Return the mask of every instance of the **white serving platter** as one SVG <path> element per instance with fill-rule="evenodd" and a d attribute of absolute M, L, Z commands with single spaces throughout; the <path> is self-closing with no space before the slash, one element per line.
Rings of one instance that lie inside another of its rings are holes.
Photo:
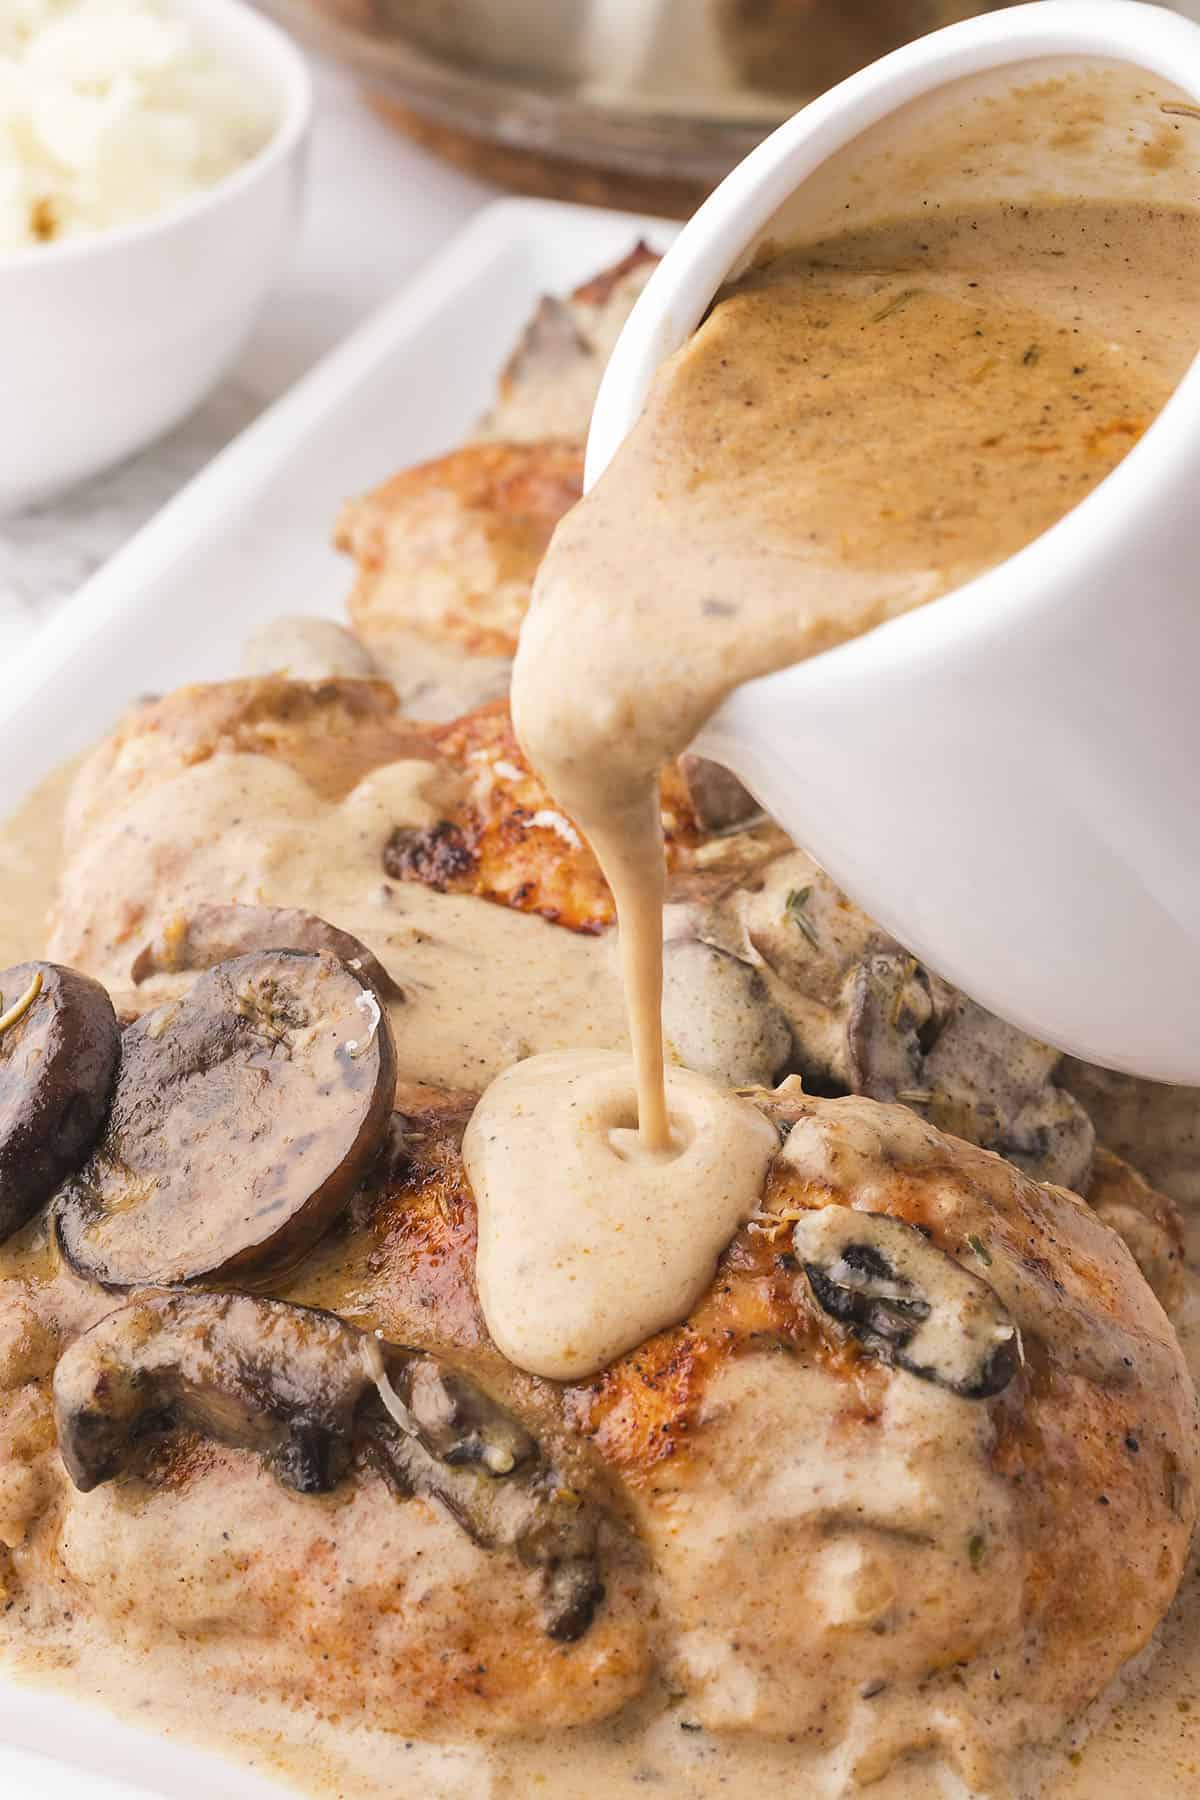
<path fill-rule="evenodd" d="M 541 294 L 568 291 L 626 253 L 640 235 L 662 250 L 676 229 L 664 221 L 548 202 L 507 200 L 488 207 L 384 307 L 223 452 L 120 551 L 6 668 L 0 688 L 0 818 L 8 814 L 44 774 L 103 735 L 130 700 L 183 683 L 235 675 L 245 640 L 259 625 L 284 612 L 343 617 L 351 565 L 330 546 L 338 504 L 403 467 L 461 442 L 489 403 L 497 376 Z M 0 1797 L 4 1800 L 130 1800 L 153 1794 L 176 1800 L 270 1800 L 287 1791 L 245 1768 L 118 1722 L 81 1700 L 0 1679 Z"/>

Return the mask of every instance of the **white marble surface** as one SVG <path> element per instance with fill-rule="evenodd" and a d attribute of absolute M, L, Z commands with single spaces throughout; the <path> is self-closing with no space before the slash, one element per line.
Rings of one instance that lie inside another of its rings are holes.
<path fill-rule="evenodd" d="M 380 122 L 339 72 L 317 67 L 318 96 L 304 222 L 296 253 L 234 372 L 195 415 L 159 444 L 65 498 L 21 516 L 0 521 L 0 657 L 18 648 L 48 615 L 192 474 L 391 292 L 497 191 L 431 159 Z"/>

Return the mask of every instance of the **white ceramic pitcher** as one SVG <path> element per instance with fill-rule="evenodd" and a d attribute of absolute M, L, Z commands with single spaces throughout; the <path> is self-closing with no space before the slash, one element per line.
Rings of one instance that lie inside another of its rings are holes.
<path fill-rule="evenodd" d="M 844 647 L 737 689 L 709 725 L 698 748 L 735 771 L 790 833 L 874 916 L 934 968 L 1020 1028 L 1090 1060 L 1162 1080 L 1200 1082 L 1200 369 L 1195 363 L 1164 411 L 1119 467 L 1063 520 L 1015 557 L 961 589 Z M 656 366 L 694 330 L 721 284 L 767 239 L 790 241 L 847 217 L 902 204 L 938 133 L 965 146 L 950 184 L 963 196 L 1155 192 L 1200 206 L 1200 117 L 1161 108 L 1200 102 L 1200 25 L 1134 0 L 1041 0 L 945 29 L 886 58 L 813 103 L 763 143 L 700 208 L 651 278 L 614 352 L 597 402 L 588 446 L 587 485 L 596 480 L 637 417 Z M 1150 77 L 1150 111 L 1118 108 L 1088 145 L 1017 140 L 988 147 L 988 96 L 1076 67 L 1078 58 L 1101 58 Z M 1141 147 L 1157 119 L 1186 138 L 1169 180 Z"/>

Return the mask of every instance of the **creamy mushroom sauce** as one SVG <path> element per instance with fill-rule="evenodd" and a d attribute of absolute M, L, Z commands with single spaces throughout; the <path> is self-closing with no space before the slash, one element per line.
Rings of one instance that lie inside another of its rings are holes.
<path fill-rule="evenodd" d="M 614 718 L 633 752 L 618 771 L 551 766 L 554 747 L 569 743 L 561 716 L 522 721 L 559 793 L 603 843 L 621 886 L 622 804 L 640 821 L 642 846 L 658 851 L 644 787 L 656 760 L 684 743 L 729 683 L 815 650 L 944 591 L 1028 541 L 1114 464 L 1169 391 L 1193 343 L 1193 300 L 1179 274 L 1196 266 L 1194 221 L 1171 216 L 1175 256 L 1157 253 L 1162 214 L 1094 208 L 990 214 L 985 233 L 921 232 L 917 263 L 911 225 L 822 247 L 820 272 L 779 265 L 752 275 L 666 375 L 646 421 L 596 500 L 572 521 L 542 590 L 539 612 L 595 603 L 598 587 L 621 602 L 624 637 L 609 618 L 577 642 L 593 701 L 603 668 L 610 702 L 571 724 L 611 749 Z M 401 1060 L 413 1074 L 472 1087 L 528 1052 L 577 1049 L 584 1021 L 593 1053 L 624 1044 L 619 985 L 608 947 L 479 902 L 409 890 L 398 906 L 377 888 L 380 833 L 436 814 L 424 770 L 402 764 L 371 777 L 339 806 L 318 803 L 297 779 L 249 757 L 187 771 L 123 817 L 155 844 L 208 842 L 222 894 L 235 868 L 244 899 L 286 898 L 301 880 L 322 911 L 416 976 L 416 1006 L 397 1024 Z M 145 1654 L 116 1646 L 103 1626 L 78 1619 L 73 1638 L 41 1656 L 47 1674 L 74 1665 L 73 1691 L 187 1738 L 202 1734 L 262 1768 L 333 1793 L 513 1797 L 537 1790 L 629 1797 L 650 1789 L 698 1796 L 809 1789 L 808 1753 L 786 1742 L 753 1744 L 680 1730 L 678 1714 L 653 1695 L 614 1725 L 520 1744 L 403 1745 L 387 1732 L 213 1688 L 207 1652 L 180 1638 Z M 1091 1800 L 1143 1790 L 1165 1800 L 1193 1795 L 1200 1761 L 1200 1610 L 1194 1569 L 1172 1609 L 1154 1667 L 1092 1713 L 1086 1748 L 1067 1743 L 1047 1787 L 1057 1800 Z M 762 480 L 761 446 L 782 391 L 743 362 L 757 323 L 805 320 L 842 363 L 827 371 L 860 424 L 839 446 L 836 408 L 806 422 L 814 461 L 805 487 Z M 961 377 L 958 398 L 991 435 L 1020 429 L 1029 452 L 1025 486 L 998 457 L 980 507 L 976 456 L 931 471 L 951 448 L 925 418 L 913 432 L 913 396 L 871 378 L 881 361 L 852 354 L 866 332 L 884 334 L 892 373 L 931 368 L 931 347 Z M 42 791 L 0 838 L 0 962 L 14 962 L 40 950 L 64 780 Z M 717 494 L 731 464 L 741 516 L 755 519 L 755 633 L 720 608 L 748 582 L 726 580 L 699 522 L 725 523 Z M 1094 376 L 1093 397 L 1114 429 L 1091 438 L 1092 417 L 1066 409 L 1062 439 L 1031 401 L 1068 364 Z M 661 625 L 665 595 L 633 565 L 602 567 L 612 547 L 648 529 L 686 612 L 673 641 Z M 632 960 L 641 968 L 643 1073 L 651 1085 L 663 1062 L 655 1041 L 656 888 L 641 885 L 646 942 Z M 919 1757 L 873 1789 L 888 1800 L 960 1791 Z M 620 1119 L 603 1124 L 615 1171 L 636 1168 L 628 1138 L 635 1101 L 630 1067 Z M 254 810 L 295 821 L 295 833 L 267 863 L 256 853 Z M 34 1233 L 0 1251 L 3 1271 L 50 1277 Z M 1200 1375 L 1200 1286 L 1193 1279 L 1178 1328 L 1194 1372 Z M 121 885 L 102 832 L 83 875 Z M 1054 233 L 1099 225 L 1101 236 L 1058 261 Z M 876 449 L 924 443 L 911 467 L 871 466 Z M 241 1526 L 268 1541 L 279 1498 L 269 1489 L 264 1507 Z M 864 486 L 892 489 L 874 517 L 857 503 L 853 468 Z M 683 635 L 698 655 L 683 695 L 676 680 Z M 826 541 L 796 544 L 800 502 Z M 195 862 L 179 904 L 204 895 L 204 864 Z M 653 640 L 638 632 L 638 599 L 656 613 Z M 713 459 L 716 411 L 736 427 Z M 76 1293 L 78 1325 L 108 1302 Z M 812 605 L 804 615 L 794 604 L 798 560 Z M 621 530 L 597 550 L 597 519 L 616 519 Z M 737 320 L 734 377 L 718 364 Z M 645 1165 L 659 1181 L 672 1153 L 648 1151 Z M 1047 1770 L 1017 1771 L 1021 1792 L 1036 1790 Z M 220 1708 L 197 1718 L 197 1695 L 212 1690 Z M 1136 316 L 1147 282 L 1155 285 L 1153 316 Z M 967 269 L 985 285 L 985 301 L 962 289 Z M 1079 354 L 1079 307 L 1087 309 L 1087 358 Z M 2 1498 L 20 1509 L 19 1467 Z M 976 327 L 994 334 L 986 352 L 971 342 Z M 695 1269 L 678 1278 L 674 1317 Z M 666 693 L 670 704 L 654 716 L 646 698 Z M 714 1118 L 730 1103 L 711 1086 Z M 633 855 L 628 884 L 646 874 Z M 740 1112 L 722 1115 L 736 1136 Z"/>
<path fill-rule="evenodd" d="M 530 759 L 597 851 L 617 904 L 635 1066 L 625 1074 L 626 1111 L 640 1123 L 641 1161 L 614 1141 L 606 1112 L 589 1115 L 585 1166 L 620 1257 L 580 1237 L 571 1323 L 572 1368 L 603 1366 L 612 1345 L 682 1318 L 713 1267 L 703 1231 L 652 1318 L 626 1280 L 626 1265 L 657 1256 L 657 1204 L 674 1168 L 681 1194 L 697 1194 L 690 1156 L 669 1157 L 698 1128 L 694 1096 L 686 1121 L 664 1084 L 662 912 L 665 870 L 657 779 L 737 684 L 817 653 L 958 587 L 1026 546 L 1112 471 L 1165 404 L 1200 342 L 1200 215 L 1149 206 L 1051 202 L 912 216 L 768 257 L 726 291 L 696 335 L 659 371 L 642 417 L 593 492 L 561 522 L 539 573 L 513 671 L 513 718 Z M 527 1279 L 486 1285 L 485 1311 L 497 1342 L 524 1345 L 524 1366 L 549 1371 L 560 1356 L 564 1317 L 543 1298 L 562 1268 L 563 1242 L 547 1232 L 535 1173 L 577 1077 L 568 1058 L 542 1070 L 538 1085 L 501 1083 L 482 1099 L 465 1147 L 487 1243 L 504 1241 Z M 749 1108 L 710 1083 L 704 1131 L 751 1134 Z M 749 1216 L 755 1202 L 754 1158 L 744 1156 L 744 1181 L 727 1217 Z"/>
<path fill-rule="evenodd" d="M 147 791 L 134 793 L 119 815 L 87 829 L 69 873 L 99 924 L 89 950 L 118 1006 L 129 995 L 136 942 L 129 936 L 122 859 L 129 841 L 153 846 L 155 880 L 181 916 L 216 893 L 253 905 L 289 904 L 296 894 L 310 895 L 313 912 L 367 944 L 402 981 L 404 993 L 390 1004 L 401 1078 L 476 1092 L 520 1057 L 578 1046 L 612 1051 L 626 1042 L 619 976 L 610 940 L 557 929 L 539 918 L 472 896 L 437 893 L 417 882 L 389 882 L 383 868 L 384 848 L 397 825 L 422 829 L 434 825 L 459 796 L 458 776 L 420 760 L 399 761 L 376 768 L 339 801 L 318 794 L 298 772 L 266 756 L 244 754 L 196 762 Z M 190 980 L 166 975 L 141 984 L 133 1011 L 182 992 Z"/>
<path fill-rule="evenodd" d="M 785 1742 L 754 1742 L 683 1731 L 668 1697 L 655 1692 L 615 1724 L 520 1742 L 433 1744 L 402 1738 L 353 1718 L 328 1717 L 317 1704 L 297 1710 L 262 1695 L 250 1660 L 243 1680 L 214 1679 L 210 1647 L 181 1633 L 156 1641 L 153 1651 L 116 1644 L 104 1621 L 79 1614 L 69 1639 L 22 1647 L 19 1675 L 70 1684 L 72 1693 L 183 1742 L 201 1740 L 268 1774 L 297 1782 L 306 1791 L 376 1800 L 433 1792 L 442 1800 L 522 1800 L 541 1784 L 548 1793 L 585 1793 L 599 1800 L 631 1800 L 649 1790 L 716 1800 L 721 1796 L 793 1791 L 807 1779 L 807 1753 Z M 1128 1695 L 1111 1695 L 1062 1747 L 1043 1792 L 1051 1800 L 1104 1800 L 1143 1788 L 1158 1800 L 1191 1800 L 1200 1753 L 1200 1571 L 1193 1568 L 1163 1629 L 1162 1645 L 1147 1673 L 1133 1670 Z M 73 769 L 50 781 L 0 834 L 0 955 L 6 965 L 43 947 L 45 911 L 56 884 L 61 814 Z M 252 1511 L 239 1520 L 239 1538 L 249 1554 L 268 1552 L 281 1505 L 297 1505 L 264 1480 Z M 934 1792 L 955 1793 L 929 1763 L 920 1759 L 877 1785 L 878 1800 L 926 1800 Z M 0 1250 L 0 1274 L 47 1280 L 57 1278 L 35 1232 Z M 74 1282 L 62 1294 L 64 1316 L 79 1330 L 109 1308 L 110 1300 Z M 1200 1377 L 1200 1283 L 1189 1276 L 1189 1297 L 1178 1325 L 1193 1372 Z M 383 1515 L 362 1497 L 364 1572 L 373 1565 Z M 332 810 L 308 820 L 328 849 L 343 851 L 347 842 Z M 528 920 L 539 942 L 567 939 L 587 962 L 590 940 Z M 245 763 L 256 759 L 229 759 L 223 795 L 228 819 Z M 100 1531 L 127 1532 L 130 1522 L 100 1494 Z M 432 896 L 429 916 L 463 926 L 453 896 Z M 168 1517 L 161 1524 L 166 1604 L 174 1583 Z M 718 1554 L 725 1515 L 712 1519 L 711 1543 L 692 1544 L 699 1561 Z M 0 1703 L 7 1735 L 36 1747 L 36 1730 L 23 1739 L 16 1710 Z M 0 1486 L 0 1505 L 23 1505 L 18 1468 Z M 203 816 L 187 809 L 177 825 L 184 842 Z M 1044 1769 L 1025 1771 L 1029 1792 L 1037 1791 Z M 507 920 L 505 909 L 478 903 L 482 915 Z M 198 1709 L 197 1695 L 210 1693 L 217 1704 Z M 226 847 L 232 856 L 248 853 L 239 839 Z M 1200 1257 L 1200 1221 L 1196 1222 L 1192 1254 Z M 156 1580 L 146 1569 L 147 1598 Z"/>
<path fill-rule="evenodd" d="M 397 1795 L 435 1794 L 439 1800 L 524 1800 L 530 1793 L 585 1794 L 593 1800 L 636 1800 L 647 1793 L 686 1794 L 689 1800 L 807 1791 L 803 1752 L 786 1742 L 759 1742 L 680 1730 L 678 1710 L 656 1693 L 611 1726 L 553 1734 L 541 1741 L 439 1744 L 398 1737 L 361 1719 L 328 1717 L 319 1705 L 291 1708 L 258 1692 L 251 1664 L 244 1684 L 214 1683 L 210 1647 L 180 1634 L 147 1650 L 118 1644 L 105 1625 L 80 1615 L 70 1639 L 37 1650 L 24 1644 L 18 1668 L 7 1662 L 3 1673 L 53 1684 L 182 1744 L 199 1742 L 235 1755 L 240 1763 L 335 1800 L 397 1800 Z M 1200 1569 L 1194 1558 L 1154 1654 L 1065 1739 L 1051 1764 L 1024 1770 L 1025 1791 L 1048 1800 L 1114 1800 L 1141 1791 L 1159 1800 L 1193 1800 L 1200 1761 Z M 74 767 L 51 779 L 0 831 L 0 960 L 6 966 L 43 948 L 45 915 L 57 878 L 62 814 Z M 924 1800 L 961 1793 L 923 1758 L 871 1788 L 880 1800 Z M 254 1511 L 238 1522 L 249 1551 L 270 1544 L 279 1506 L 297 1504 L 266 1479 Z M 51 1260 L 25 1235 L 0 1251 L 0 1274 L 51 1279 Z M 1194 1377 L 1200 1381 L 1200 1280 L 1189 1274 L 1188 1296 L 1176 1325 Z M 7 1740 L 39 1749 L 38 1723 L 22 1724 L 19 1704 L 0 1699 L 0 1720 Z M 75 1283 L 79 1329 L 108 1309 L 107 1296 L 86 1296 Z M 369 1507 L 364 1510 L 364 1550 L 372 1565 L 371 1535 L 385 1520 Z M 167 1520 L 161 1542 L 167 1587 L 174 1582 Z M 1199 1216 L 1192 1221 L 1190 1256 L 1200 1262 Z M 104 1506 L 110 1529 L 129 1529 L 119 1512 Z M 214 1705 L 198 1707 L 198 1696 L 212 1693 Z M 713 1520 L 714 1545 L 726 1521 Z M 0 1505 L 12 1499 L 0 1481 Z"/>

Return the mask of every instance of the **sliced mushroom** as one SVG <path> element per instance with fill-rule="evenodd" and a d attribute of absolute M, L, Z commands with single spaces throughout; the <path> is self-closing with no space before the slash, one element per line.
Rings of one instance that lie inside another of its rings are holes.
<path fill-rule="evenodd" d="M 385 1141 L 395 1093 L 395 1052 L 389 1022 L 370 983 L 329 952 L 274 951 L 237 957 L 202 975 L 185 998 L 148 1014 L 127 1029 L 108 1124 L 88 1162 L 64 1188 L 57 1207 L 57 1231 L 63 1251 L 76 1270 L 105 1286 L 172 1285 L 205 1278 L 243 1279 L 296 1262 L 317 1241 L 359 1186 Z"/>
<path fill-rule="evenodd" d="M 478 863 L 478 850 L 462 827 L 450 820 L 441 820 L 428 827 L 397 826 L 390 835 L 384 847 L 382 859 L 384 872 L 395 880 L 415 880 L 440 892 L 447 892 L 458 882 L 473 875 Z"/>
<path fill-rule="evenodd" d="M 687 897 L 692 935 L 760 970 L 773 1002 L 787 1020 L 793 1039 L 793 1064 L 802 1070 L 809 1085 L 843 1092 L 851 1087 L 846 1019 L 855 998 L 848 985 L 858 965 L 877 952 L 899 952 L 899 947 L 868 920 L 803 852 L 789 851 L 715 889 L 708 896 L 701 891 Z"/>
<path fill-rule="evenodd" d="M 1095 1136 L 1089 1118 L 1059 1084 L 1059 1053 L 987 1013 L 914 958 L 860 911 L 804 852 L 788 851 L 730 881 L 674 883 L 674 936 L 690 935 L 756 968 L 792 1035 L 791 1065 L 801 1072 L 810 1091 L 834 1094 L 853 1092 L 909 1105 L 937 1128 L 1002 1154 L 1035 1179 L 1086 1191 Z"/>
<path fill-rule="evenodd" d="M 361 941 L 311 913 L 298 909 L 229 904 L 201 903 L 188 912 L 174 915 L 157 938 L 140 950 L 130 969 L 135 986 L 157 975 L 204 971 L 249 952 L 280 949 L 331 952 L 356 974 L 365 978 L 383 998 L 394 1001 L 402 997 L 399 988 L 385 967 Z"/>
<path fill-rule="evenodd" d="M 1021 1352 L 1017 1327 L 991 1287 L 930 1242 L 919 1229 L 899 1219 L 834 1205 L 808 1212 L 793 1227 L 793 1245 L 815 1299 L 825 1312 L 846 1326 L 870 1354 L 966 1399 L 988 1398 L 1003 1391 L 1018 1370 Z"/>
<path fill-rule="evenodd" d="M 863 958 L 848 977 L 846 1029 L 850 1089 L 878 1100 L 907 1103 L 940 1130 L 995 1151 L 1036 1179 L 1085 1191 L 1091 1168 L 1095 1134 L 1083 1109 L 1053 1081 L 1060 1053 L 1034 1040 L 931 976 L 915 959 L 899 951 L 879 951 Z"/>
<path fill-rule="evenodd" d="M 1147 1080 L 1066 1058 L 1057 1075 L 1062 1084 L 1083 1106 L 1095 1125 L 1099 1143 L 1134 1164 L 1157 1188 L 1187 1208 L 1200 1208 L 1200 1087 L 1184 1087 Z"/>
<path fill-rule="evenodd" d="M 160 1294 L 141 1297 L 108 1315 L 67 1349 L 54 1372 L 54 1400 L 60 1450 L 70 1478 L 83 1493 L 136 1468 L 146 1447 L 174 1430 L 189 1429 L 264 1457 L 282 1483 L 303 1494 L 331 1491 L 361 1455 L 373 1462 L 399 1492 L 437 1499 L 481 1547 L 509 1549 L 542 1573 L 548 1633 L 567 1640 L 584 1632 L 603 1593 L 597 1574 L 595 1514 L 557 1476 L 522 1425 L 467 1378 L 425 1354 L 367 1337 L 330 1313 L 239 1294 Z"/>
<path fill-rule="evenodd" d="M 847 985 L 848 1006 L 846 1028 L 851 1090 L 882 1101 L 900 1100 L 922 1092 L 923 1038 L 935 1020 L 934 999 L 928 975 L 915 959 L 900 951 L 874 953 L 864 958 L 852 971 Z"/>
<path fill-rule="evenodd" d="M 148 1295 L 110 1313 L 66 1350 L 55 1369 L 54 1392 L 59 1448 L 74 1485 L 85 1493 L 133 1468 L 144 1442 L 174 1429 L 194 1429 L 215 1440 L 251 1449 L 268 1461 L 283 1484 L 303 1493 L 325 1492 L 335 1486 L 349 1466 L 350 1421 L 367 1379 L 361 1350 L 334 1316 L 240 1295 Z"/>
<path fill-rule="evenodd" d="M 563 1485 L 542 1458 L 505 1473 L 492 1472 L 486 1463 L 467 1466 L 431 1451 L 422 1433 L 408 1433 L 370 1400 L 360 1423 L 367 1454 L 399 1493 L 430 1497 L 439 1501 L 471 1539 L 486 1550 L 512 1549 L 524 1565 L 541 1570 L 546 1633 L 558 1641 L 574 1641 L 587 1629 L 605 1593 L 597 1564 L 595 1514 L 573 1490 Z"/>
<path fill-rule="evenodd" d="M 938 1128 L 992 1149 L 1035 1178 L 1085 1193 L 1091 1170 L 1096 1135 L 1086 1112 L 1054 1081 L 1062 1055 L 1055 1048 L 1033 1039 L 960 994 L 955 997 L 922 1069 L 922 1082 L 933 1094 L 933 1104 L 924 1113 Z"/>
<path fill-rule="evenodd" d="M 690 753 L 680 758 L 680 766 L 693 812 L 701 828 L 718 835 L 748 828 L 766 816 L 756 799 L 734 774 L 721 765 L 706 758 Z"/>
<path fill-rule="evenodd" d="M 1041 1089 L 1004 1122 L 1000 1134 L 987 1146 L 1038 1181 L 1065 1187 L 1081 1195 L 1088 1194 L 1094 1166 L 1095 1130 L 1090 1118 L 1073 1096 L 1053 1082 L 1047 1081 Z M 934 1113 L 933 1122 L 946 1130 Z"/>
<path fill-rule="evenodd" d="M 28 962 L 0 972 L 0 1241 L 8 1238 L 48 1202 L 62 1181 L 83 1163 L 103 1125 L 113 1087 L 120 1050 L 120 1031 L 109 996 L 98 982 L 54 963 Z"/>

